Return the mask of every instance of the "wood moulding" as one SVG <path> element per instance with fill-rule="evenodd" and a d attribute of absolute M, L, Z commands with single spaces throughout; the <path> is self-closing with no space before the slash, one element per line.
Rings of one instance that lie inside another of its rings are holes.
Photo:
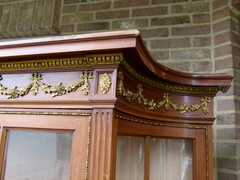
<path fill-rule="evenodd" d="M 0 71 L 4 71 L 6 72 L 13 71 L 36 70 L 53 69 L 74 68 L 88 67 L 90 66 L 102 64 L 102 65 L 111 64 L 119 64 L 123 59 L 123 54 L 121 53 L 106 53 L 104 54 L 92 54 L 81 57 L 56 58 L 48 59 L 43 58 L 41 59 L 37 59 L 33 60 L 28 58 L 28 60 L 27 61 L 25 57 L 22 61 L 1 62 L 0 63 Z"/>

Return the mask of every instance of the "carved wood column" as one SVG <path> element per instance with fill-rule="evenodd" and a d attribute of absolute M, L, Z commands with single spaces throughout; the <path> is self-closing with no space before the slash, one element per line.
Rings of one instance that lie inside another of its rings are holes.
<path fill-rule="evenodd" d="M 113 157 L 115 152 L 116 144 L 117 128 L 117 124 L 113 117 L 114 113 L 112 109 L 96 109 L 93 111 L 91 129 L 90 147 L 89 172 L 88 179 L 91 180 L 112 180 L 114 177 L 114 175 L 110 173 L 113 172 L 112 169 L 114 159 Z"/>

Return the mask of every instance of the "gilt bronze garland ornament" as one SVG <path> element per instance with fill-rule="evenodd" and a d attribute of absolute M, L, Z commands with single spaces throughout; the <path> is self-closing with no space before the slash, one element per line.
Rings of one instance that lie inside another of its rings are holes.
<path fill-rule="evenodd" d="M 59 85 L 53 86 L 42 82 L 43 79 L 41 74 L 39 73 L 33 73 L 30 78 L 31 82 L 25 87 L 20 89 L 16 86 L 10 89 L 1 84 L 0 85 L 0 94 L 3 95 L 7 96 L 8 99 L 14 99 L 27 95 L 30 91 L 33 95 L 37 95 L 39 92 L 39 87 L 46 94 L 50 94 L 53 96 L 51 97 L 61 96 L 67 93 L 75 92 L 80 86 L 84 95 L 88 95 L 90 91 L 90 86 L 89 79 L 93 79 L 93 72 L 85 71 L 80 75 L 81 80 L 75 83 L 73 83 L 67 86 L 63 86 L 61 82 L 57 84 Z M 0 80 L 2 80 L 2 77 L 0 77 Z"/>
<path fill-rule="evenodd" d="M 146 106 L 149 110 L 154 110 L 159 109 L 163 107 L 168 111 L 171 107 L 176 111 L 178 111 L 183 114 L 185 113 L 189 113 L 201 109 L 205 114 L 209 113 L 209 110 L 208 103 L 211 103 L 212 101 L 210 97 L 202 97 L 202 98 L 199 104 L 196 104 L 188 106 L 187 104 L 180 105 L 176 104 L 171 100 L 171 96 L 167 93 L 163 93 L 163 100 L 158 102 L 153 99 L 149 99 L 145 97 L 144 97 L 143 93 L 144 91 L 141 84 L 138 84 L 137 88 L 138 92 L 133 92 L 124 88 L 123 81 L 124 77 L 122 72 L 118 72 L 118 85 L 117 89 L 119 95 L 123 96 L 126 101 L 131 102 L 137 102 L 138 104 L 142 104 Z"/>

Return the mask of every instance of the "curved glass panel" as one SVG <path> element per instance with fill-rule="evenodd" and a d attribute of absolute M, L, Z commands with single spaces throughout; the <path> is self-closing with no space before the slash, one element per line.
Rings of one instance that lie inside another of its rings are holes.
<path fill-rule="evenodd" d="M 150 143 L 150 180 L 192 180 L 193 178 L 193 145 L 192 140 L 180 139 L 167 139 L 155 138 L 151 138 Z"/>
<path fill-rule="evenodd" d="M 117 165 L 116 180 L 144 180 L 144 138 L 140 137 L 124 136 L 118 136 L 117 153 Z"/>

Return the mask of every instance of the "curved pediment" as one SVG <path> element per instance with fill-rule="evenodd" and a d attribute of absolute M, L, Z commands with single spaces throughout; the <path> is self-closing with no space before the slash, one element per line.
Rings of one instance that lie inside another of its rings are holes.
<path fill-rule="evenodd" d="M 50 37 L 38 39 L 19 40 L 15 41 L 2 42 L 0 46 L 0 60 L 5 61 L 7 59 L 15 61 L 30 59 L 34 57 L 36 60 L 36 56 L 43 58 L 38 60 L 40 62 L 46 62 L 46 58 L 57 57 L 58 61 L 60 56 L 61 58 L 59 63 L 62 64 L 61 60 L 64 61 L 64 57 L 71 58 L 71 55 L 76 60 L 77 56 L 81 55 L 86 59 L 87 55 L 107 53 L 118 52 L 123 53 L 123 57 L 127 57 L 127 62 L 133 66 L 137 71 L 141 72 L 145 71 L 153 77 L 162 79 L 162 80 L 178 84 L 198 86 L 216 86 L 223 90 L 225 86 L 229 86 L 232 78 L 230 75 L 222 74 L 194 74 L 176 71 L 162 65 L 155 61 L 149 54 L 144 46 L 142 39 L 138 30 L 127 30 L 125 31 L 121 31 L 97 33 L 78 35 L 64 36 Z M 120 55 L 111 63 L 117 63 L 121 60 L 122 56 Z M 106 59 L 101 60 L 99 64 L 112 64 L 108 62 L 102 62 Z M 90 62 L 90 65 L 98 64 L 97 62 L 93 63 Z M 1 72 L 5 70 L 0 68 Z M 31 67 L 35 67 L 33 63 Z"/>

